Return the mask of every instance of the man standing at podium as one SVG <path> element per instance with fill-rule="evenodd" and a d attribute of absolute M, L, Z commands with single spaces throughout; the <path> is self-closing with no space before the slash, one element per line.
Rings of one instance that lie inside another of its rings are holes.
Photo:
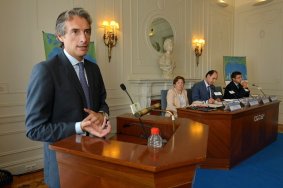
<path fill-rule="evenodd" d="M 76 8 L 61 13 L 57 19 L 56 24 L 56 35 L 62 44 L 62 51 L 58 54 L 48 60 L 35 65 L 32 72 L 27 93 L 26 118 L 27 137 L 33 140 L 44 142 L 44 176 L 46 184 L 51 188 L 56 188 L 60 187 L 58 167 L 55 152 L 49 149 L 49 144 L 65 138 L 75 134 L 84 134 L 88 133 L 99 137 L 103 137 L 111 131 L 111 126 L 108 120 L 109 108 L 106 102 L 106 92 L 101 73 L 97 64 L 88 61 L 83 57 L 87 54 L 91 33 L 91 19 L 89 14 L 83 8 Z"/>
<path fill-rule="evenodd" d="M 224 99 L 237 99 L 245 97 L 249 97 L 250 93 L 249 89 L 248 88 L 247 82 L 243 81 L 242 80 L 242 73 L 238 71 L 234 71 L 231 75 L 231 79 L 232 81 L 226 86 L 224 94 Z"/>

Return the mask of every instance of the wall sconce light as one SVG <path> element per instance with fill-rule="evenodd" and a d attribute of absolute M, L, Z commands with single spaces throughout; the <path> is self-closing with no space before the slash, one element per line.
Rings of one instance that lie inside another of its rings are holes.
<path fill-rule="evenodd" d="M 193 39 L 194 50 L 196 57 L 196 61 L 198 67 L 199 62 L 199 58 L 202 54 L 204 43 L 205 45 L 205 40 L 203 39 L 195 39 L 194 41 Z"/>
<path fill-rule="evenodd" d="M 217 3 L 219 6 L 223 7 L 227 7 L 229 4 L 225 1 L 227 0 L 218 0 Z"/>
<path fill-rule="evenodd" d="M 119 24 L 117 22 L 113 21 L 110 22 L 110 23 L 107 21 L 103 21 L 102 25 L 104 28 L 104 33 L 103 37 L 104 43 L 108 48 L 108 58 L 110 63 L 111 57 L 111 53 L 112 49 L 117 43 L 118 38 L 117 35 L 117 31 L 119 28 Z"/>

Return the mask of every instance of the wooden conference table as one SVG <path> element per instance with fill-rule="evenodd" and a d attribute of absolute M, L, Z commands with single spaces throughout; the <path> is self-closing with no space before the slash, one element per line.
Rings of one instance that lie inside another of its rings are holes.
<path fill-rule="evenodd" d="M 192 120 L 184 118 L 178 118 L 173 125 L 171 119 L 166 117 L 147 115 L 141 118 L 142 122 L 145 127 L 146 133 L 149 133 L 150 126 L 155 126 L 160 128 L 162 137 L 167 140 L 167 144 L 158 150 L 149 149 L 146 145 L 147 140 L 139 137 L 143 132 L 141 128 L 139 120 L 130 114 L 125 114 L 117 117 L 117 130 L 118 134 L 114 134 L 109 138 L 103 139 L 91 137 L 75 135 L 62 140 L 55 143 L 50 146 L 51 149 L 56 151 L 56 156 L 58 161 L 60 177 L 60 183 L 62 188 L 91 187 L 160 187 L 191 187 L 191 185 L 197 165 L 205 160 L 207 148 L 208 126 Z"/>
<path fill-rule="evenodd" d="M 279 101 L 277 101 L 246 108 L 232 112 L 225 111 L 221 110 L 206 112 L 187 109 L 178 109 L 178 117 L 185 117 L 209 125 L 209 132 L 207 150 L 207 159 L 202 165 L 202 167 L 211 168 L 223 168 L 228 169 L 232 167 L 236 164 L 252 155 L 277 139 L 278 121 L 279 105 Z"/>

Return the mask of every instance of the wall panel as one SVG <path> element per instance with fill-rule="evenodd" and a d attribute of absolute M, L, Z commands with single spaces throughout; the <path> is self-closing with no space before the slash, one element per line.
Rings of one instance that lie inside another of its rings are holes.
<path fill-rule="evenodd" d="M 108 94 L 107 101 L 110 107 L 110 117 L 114 133 L 116 129 L 116 116 L 130 111 L 129 106 L 130 102 L 126 94 L 121 90 L 119 86 L 123 81 L 132 95 L 134 101 L 139 101 L 141 92 L 136 94 L 135 86 L 130 84 L 146 79 L 150 82 L 158 82 L 152 89 L 153 95 L 158 95 L 158 90 L 163 87 L 164 83 L 171 83 L 171 80 L 162 80 L 161 71 L 157 62 L 162 53 L 158 53 L 151 47 L 147 34 L 147 30 L 152 20 L 157 17 L 165 18 L 172 26 L 175 37 L 174 53 L 176 64 L 175 74 L 183 76 L 187 79 L 194 81 L 201 79 L 206 71 L 212 67 L 219 68 L 218 57 L 227 51 L 219 46 L 212 38 L 219 36 L 222 31 L 225 35 L 223 39 L 229 41 L 228 45 L 230 50 L 230 34 L 232 26 L 226 23 L 231 21 L 232 12 L 210 7 L 215 5 L 212 0 L 103 0 L 48 0 L 0 0 L 1 41 L 4 45 L 0 46 L 0 127 L 0 167 L 10 170 L 15 174 L 31 171 L 42 167 L 43 160 L 42 143 L 29 140 L 25 135 L 25 115 L 26 89 L 32 68 L 37 63 L 45 59 L 44 47 L 42 37 L 42 31 L 54 33 L 55 21 L 59 13 L 73 7 L 82 7 L 89 11 L 93 19 L 92 29 L 93 33 L 91 39 L 95 43 L 97 62 L 101 70 Z M 103 32 L 101 25 L 104 19 L 109 20 L 115 20 L 120 24 L 118 44 L 113 48 L 111 62 L 108 62 L 107 49 L 102 40 Z M 192 47 L 192 38 L 197 35 L 204 36 L 209 41 L 206 45 L 200 66 L 196 67 L 194 53 Z M 224 20 L 219 22 L 222 16 L 228 17 Z M 214 26 L 215 22 L 222 30 Z"/>
<path fill-rule="evenodd" d="M 282 76 L 283 64 L 283 57 L 282 53 L 283 43 L 283 0 L 277 0 L 279 1 L 274 1 L 269 4 L 260 6 L 253 6 L 249 3 L 241 3 L 239 7 L 236 9 L 235 18 L 235 55 L 246 56 L 247 58 L 248 79 L 250 83 L 255 83 L 260 86 L 267 95 L 277 95 L 281 101 L 283 98 L 283 80 Z M 280 107 L 279 123 L 283 123 L 283 105 L 281 102 Z M 252 88 L 252 94 L 262 94 L 256 88 Z"/>

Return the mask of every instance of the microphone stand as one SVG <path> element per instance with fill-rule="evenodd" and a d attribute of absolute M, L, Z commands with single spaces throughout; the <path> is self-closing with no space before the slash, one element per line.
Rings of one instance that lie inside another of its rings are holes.
<path fill-rule="evenodd" d="M 257 86 L 256 84 L 252 84 L 252 86 L 258 87 L 256 88 L 262 93 L 265 98 L 266 96 L 261 87 Z"/>
<path fill-rule="evenodd" d="M 260 91 L 263 95 L 265 97 L 266 97 L 265 93 L 263 91 L 260 87 L 257 87 L 258 91 L 259 89 Z"/>
<path fill-rule="evenodd" d="M 141 117 L 137 118 L 139 119 L 140 124 L 142 128 L 143 134 L 140 135 L 141 138 L 147 139 L 148 137 L 148 135 L 145 129 L 145 127 L 141 119 Z"/>
<path fill-rule="evenodd" d="M 173 124 L 172 129 L 174 133 L 175 131 L 175 118 L 174 114 L 170 111 L 168 110 L 152 109 L 150 110 L 153 111 L 166 112 L 170 114 L 172 121 L 172 126 Z M 142 128 L 143 134 L 140 135 L 140 137 L 145 139 L 149 137 L 145 129 L 145 127 L 143 123 L 141 118 L 142 116 L 138 118 Z"/>
<path fill-rule="evenodd" d="M 240 104 L 241 108 L 244 107 L 244 104 L 242 105 L 242 104 L 239 98 L 238 97 L 232 89 L 233 92 L 232 95 L 238 100 L 239 104 Z M 229 92 L 231 92 L 229 91 Z M 231 94 L 231 93 L 230 94 Z"/>
<path fill-rule="evenodd" d="M 152 110 L 152 111 L 156 111 L 169 113 L 172 120 L 172 126 L 173 124 L 172 130 L 173 128 L 173 134 L 175 131 L 175 117 L 173 113 L 171 111 L 167 110 L 153 109 Z"/>
<path fill-rule="evenodd" d="M 133 100 L 132 99 L 127 90 L 125 90 L 125 91 L 129 98 L 132 104 L 134 104 Z"/>
<path fill-rule="evenodd" d="M 140 117 L 138 118 L 140 123 L 140 124 L 142 128 L 143 133 L 140 137 L 144 138 L 148 138 L 148 136 L 145 129 L 144 125 Z M 123 83 L 121 84 L 120 85 L 121 89 L 124 91 L 125 91 L 129 98 L 132 104 L 134 104 L 134 103 L 126 88 L 126 87 Z"/>
<path fill-rule="evenodd" d="M 173 113 L 171 111 L 167 110 L 156 109 L 152 109 L 152 111 L 157 111 L 169 113 L 171 117 L 172 121 L 172 129 L 173 133 L 172 136 L 172 140 L 171 151 L 172 151 L 175 144 L 175 139 L 174 135 L 175 129 L 175 117 Z M 163 143 L 167 143 L 167 140 L 165 139 L 163 139 Z"/>

